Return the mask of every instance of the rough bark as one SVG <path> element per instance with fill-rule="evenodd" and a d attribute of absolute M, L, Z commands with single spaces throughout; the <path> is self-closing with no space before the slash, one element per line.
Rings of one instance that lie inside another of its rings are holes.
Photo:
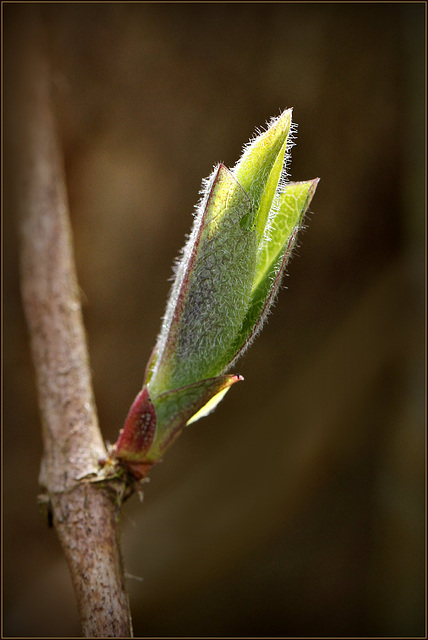
<path fill-rule="evenodd" d="M 104 637 L 132 636 L 132 629 L 119 546 L 117 522 L 117 485 L 89 482 L 86 476 L 98 469 L 98 459 L 107 455 L 99 428 L 94 399 L 74 261 L 65 185 L 53 110 L 51 73 L 45 52 L 42 24 L 28 4 L 19 21 L 20 62 L 15 66 L 20 75 L 19 88 L 15 97 L 19 170 L 21 261 L 21 285 L 24 308 L 30 335 L 32 355 L 36 373 L 43 432 L 44 453 L 40 478 L 56 529 L 67 559 L 77 599 L 84 636 Z"/>

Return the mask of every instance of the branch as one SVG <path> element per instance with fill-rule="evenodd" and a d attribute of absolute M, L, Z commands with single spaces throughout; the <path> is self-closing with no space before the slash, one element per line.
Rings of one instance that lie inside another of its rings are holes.
<path fill-rule="evenodd" d="M 78 479 L 97 470 L 99 458 L 107 456 L 99 428 L 94 400 L 75 268 L 64 178 L 54 118 L 51 91 L 51 75 L 46 55 L 41 24 L 28 5 L 18 21 L 24 55 L 21 59 L 22 68 L 18 70 L 22 79 L 18 102 L 20 133 L 20 173 L 19 177 L 21 256 L 21 283 L 23 303 L 30 335 L 32 355 L 37 379 L 39 402 L 43 426 L 44 453 L 40 478 L 51 506 L 54 524 L 67 559 L 77 599 L 83 632 L 88 637 L 132 636 L 131 622 L 119 546 L 116 516 L 117 508 L 117 495 L 112 484 L 97 484 Z"/>

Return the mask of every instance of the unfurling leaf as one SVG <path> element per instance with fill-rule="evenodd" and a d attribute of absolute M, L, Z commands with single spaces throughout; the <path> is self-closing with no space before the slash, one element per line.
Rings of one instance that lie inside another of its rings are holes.
<path fill-rule="evenodd" d="M 235 382 L 242 380 L 241 376 L 224 374 L 243 352 L 261 327 L 276 294 L 304 215 L 316 190 L 318 179 L 293 183 L 285 181 L 291 125 L 291 110 L 286 110 L 249 144 L 234 169 L 230 171 L 222 164 L 218 165 L 204 185 L 201 200 L 195 215 L 193 228 L 176 268 L 175 276 L 158 340 L 146 370 L 143 388 L 134 401 L 114 449 L 114 457 L 123 463 L 138 478 L 143 478 L 185 427 L 211 411 Z"/>

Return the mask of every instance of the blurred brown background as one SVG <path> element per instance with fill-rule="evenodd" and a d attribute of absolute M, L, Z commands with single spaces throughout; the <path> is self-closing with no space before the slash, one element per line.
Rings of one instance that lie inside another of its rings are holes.
<path fill-rule="evenodd" d="M 259 636 L 424 635 L 424 575 L 424 69 L 425 4 L 45 4 L 79 276 L 99 415 L 104 437 L 114 442 L 142 378 L 163 314 L 173 262 L 190 227 L 201 181 L 219 160 L 231 167 L 255 129 L 290 105 L 299 128 L 291 168 L 292 180 L 321 178 L 300 244 L 268 325 L 235 370 L 245 376 L 214 414 L 186 431 L 151 476 L 142 505 L 133 497 L 123 515 L 123 550 L 127 572 L 144 579 L 128 581 L 136 636 Z M 20 299 L 13 190 L 9 186 L 6 154 L 4 236 L 4 631 L 5 635 L 61 636 L 81 633 L 68 575 L 54 531 L 48 529 L 36 505 L 41 442 L 34 377 Z M 13 59 L 14 34 L 25 7 L 5 3 L 5 66 Z"/>

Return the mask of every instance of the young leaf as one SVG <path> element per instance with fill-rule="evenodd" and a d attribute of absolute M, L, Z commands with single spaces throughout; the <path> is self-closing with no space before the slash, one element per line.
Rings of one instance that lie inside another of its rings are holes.
<path fill-rule="evenodd" d="M 264 229 L 267 219 L 282 173 L 285 173 L 286 150 L 290 132 L 292 109 L 287 109 L 279 117 L 272 120 L 266 131 L 256 136 L 254 140 L 247 145 L 241 158 L 232 171 L 242 188 L 246 191 L 254 209 L 259 239 L 263 236 Z"/>
<path fill-rule="evenodd" d="M 216 170 L 207 195 L 197 215 L 193 232 L 184 251 L 182 263 L 178 269 L 158 344 L 158 355 L 148 385 L 153 395 L 190 384 L 195 381 L 218 375 L 227 364 L 230 351 L 248 308 L 255 271 L 257 247 L 255 231 L 239 224 L 252 213 L 251 203 L 247 195 L 231 173 L 223 164 Z"/>
<path fill-rule="evenodd" d="M 310 181 L 288 184 L 285 192 L 281 196 L 278 210 L 274 215 L 269 235 L 261 245 L 258 254 L 258 260 L 250 304 L 233 349 L 234 355 L 229 365 L 230 367 L 239 358 L 260 330 L 277 293 L 285 268 L 292 251 L 299 228 L 300 223 L 312 199 L 318 183 L 318 179 Z"/>
<path fill-rule="evenodd" d="M 252 291 L 256 290 L 262 282 L 268 278 L 273 266 L 281 255 L 285 253 L 289 238 L 293 235 L 294 230 L 298 228 L 314 194 L 318 183 L 318 179 L 304 182 L 288 183 L 284 192 L 278 198 L 277 210 L 273 212 L 269 228 L 258 249 L 256 272 L 253 284 Z"/>

